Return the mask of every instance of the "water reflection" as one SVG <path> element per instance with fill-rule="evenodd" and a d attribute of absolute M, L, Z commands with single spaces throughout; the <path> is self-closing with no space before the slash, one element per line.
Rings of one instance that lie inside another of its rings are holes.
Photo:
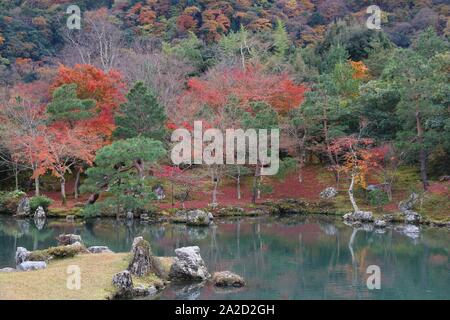
<path fill-rule="evenodd" d="M 371 225 L 362 225 L 355 228 L 343 224 L 338 217 L 308 217 L 276 218 L 258 218 L 227 220 L 219 220 L 216 225 L 208 228 L 187 227 L 183 225 L 142 223 L 138 221 L 94 220 L 84 223 L 48 220 L 41 226 L 32 220 L 17 220 L 0 217 L 0 267 L 13 266 L 16 246 L 22 246 L 33 250 L 56 245 L 56 236 L 62 233 L 76 233 L 81 235 L 87 245 L 105 245 L 117 252 L 128 252 L 135 236 L 141 235 L 150 240 L 155 254 L 169 256 L 174 255 L 174 249 L 181 246 L 198 245 L 210 272 L 229 270 L 244 276 L 249 286 L 238 290 L 226 290 L 215 288 L 207 284 L 192 284 L 187 286 L 173 285 L 160 295 L 158 299 L 407 299 L 431 298 L 438 299 L 450 299 L 449 230 L 423 227 L 411 238 L 404 228 L 373 229 Z M 369 265 L 378 265 L 381 269 L 381 290 L 368 290 L 366 286 L 367 275 L 366 270 Z"/>

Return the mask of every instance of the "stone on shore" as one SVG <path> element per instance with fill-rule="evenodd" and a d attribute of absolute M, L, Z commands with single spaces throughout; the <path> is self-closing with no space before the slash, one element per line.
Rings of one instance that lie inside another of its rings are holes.
<path fill-rule="evenodd" d="M 141 277 L 153 273 L 160 277 L 164 277 L 164 272 L 160 263 L 158 259 L 154 256 L 153 256 L 149 242 L 143 239 L 143 237 L 138 237 L 134 239 L 132 246 L 132 259 L 127 269 L 129 270 L 131 274 L 136 275 Z"/>
<path fill-rule="evenodd" d="M 374 225 L 377 228 L 385 228 L 386 226 L 386 221 L 378 219 L 379 220 L 375 220 Z"/>
<path fill-rule="evenodd" d="M 338 191 L 333 187 L 327 187 L 327 188 L 323 190 L 320 194 L 320 198 L 325 199 L 331 199 L 335 197 L 338 193 Z"/>
<path fill-rule="evenodd" d="M 44 210 L 42 206 L 39 206 L 36 210 L 34 214 L 34 219 L 45 219 L 46 217 L 45 211 Z"/>
<path fill-rule="evenodd" d="M 416 212 L 409 210 L 405 210 L 403 213 L 405 217 L 405 222 L 409 224 L 416 224 L 420 222 L 422 218 L 421 215 Z"/>
<path fill-rule="evenodd" d="M 19 216 L 29 216 L 31 211 L 29 198 L 28 197 L 24 197 L 20 199 L 17 208 L 16 215 Z"/>
<path fill-rule="evenodd" d="M 241 287 L 245 286 L 245 280 L 240 276 L 229 271 L 224 271 L 220 272 L 217 272 L 213 273 L 212 277 L 212 281 L 215 286 L 222 287 Z"/>
<path fill-rule="evenodd" d="M 26 248 L 22 247 L 17 247 L 15 257 L 16 266 L 17 266 L 26 261 L 28 261 L 29 257 L 30 257 L 30 253 Z"/>
<path fill-rule="evenodd" d="M 173 217 L 171 218 L 172 222 L 177 223 L 186 223 L 187 225 L 194 226 L 209 226 L 212 222 L 214 218 L 212 214 L 212 213 L 197 209 L 196 210 L 184 211 L 177 211 Z"/>
<path fill-rule="evenodd" d="M 17 269 L 21 271 L 33 271 L 35 270 L 46 269 L 47 265 L 48 264 L 44 261 L 26 261 L 24 262 L 23 262 L 17 266 Z"/>
<path fill-rule="evenodd" d="M 169 274 L 169 278 L 173 280 L 182 281 L 203 281 L 209 278 L 210 275 L 204 262 L 200 254 L 200 248 L 197 246 L 192 246 L 190 247 L 184 247 L 176 249 L 175 252 L 176 256 L 170 270 Z"/>
<path fill-rule="evenodd" d="M 368 222 L 372 222 L 373 220 L 373 216 L 372 212 L 366 211 L 355 211 L 357 212 L 352 212 L 348 213 L 343 216 L 344 220 L 349 221 Z"/>
<path fill-rule="evenodd" d="M 87 249 L 90 253 L 96 254 L 103 253 L 113 253 L 112 249 L 111 251 L 107 246 L 92 246 Z"/>
<path fill-rule="evenodd" d="M 131 273 L 127 270 L 125 270 L 118 273 L 113 276 L 112 283 L 116 289 L 115 298 L 123 298 L 132 297 L 133 295 L 133 283 Z"/>

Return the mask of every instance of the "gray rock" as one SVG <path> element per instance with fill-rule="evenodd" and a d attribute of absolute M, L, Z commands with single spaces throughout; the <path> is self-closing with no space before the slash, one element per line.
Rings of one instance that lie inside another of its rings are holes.
<path fill-rule="evenodd" d="M 14 268 L 7 267 L 5 268 L 0 269 L 0 273 L 6 273 L 17 272 L 18 270 Z"/>
<path fill-rule="evenodd" d="M 419 199 L 419 195 L 416 193 L 412 193 L 408 198 L 408 199 L 401 201 L 398 206 L 399 210 L 404 213 L 405 211 L 412 210 L 414 206 L 415 206 Z"/>
<path fill-rule="evenodd" d="M 31 211 L 29 199 L 28 197 L 24 197 L 19 200 L 19 201 L 16 214 L 18 215 L 16 216 L 29 216 Z"/>
<path fill-rule="evenodd" d="M 415 239 L 419 238 L 420 234 L 420 228 L 414 225 L 405 225 L 397 228 L 397 231 L 413 239 Z"/>
<path fill-rule="evenodd" d="M 39 206 L 36 210 L 34 214 L 34 219 L 45 219 L 46 217 L 45 211 L 44 210 L 42 206 Z"/>
<path fill-rule="evenodd" d="M 106 246 L 92 246 L 87 249 L 90 253 L 96 254 L 101 253 L 110 253 L 114 252 L 111 250 Z"/>
<path fill-rule="evenodd" d="M 21 271 L 33 271 L 35 270 L 46 269 L 47 265 L 48 264 L 44 261 L 26 261 L 24 262 L 23 262 L 17 266 L 17 269 Z"/>
<path fill-rule="evenodd" d="M 323 190 L 320 194 L 320 197 L 323 199 L 330 199 L 335 197 L 338 193 L 338 191 L 333 187 L 327 187 L 327 188 Z"/>
<path fill-rule="evenodd" d="M 140 217 L 141 221 L 146 222 L 150 220 L 149 215 L 147 214 L 141 214 Z"/>
<path fill-rule="evenodd" d="M 198 209 L 194 210 L 186 211 L 177 211 L 173 217 L 171 218 L 172 222 L 179 223 L 186 223 L 187 225 L 196 226 L 209 226 L 212 222 L 214 218 L 212 214 L 213 213 L 203 211 Z"/>
<path fill-rule="evenodd" d="M 203 281 L 209 278 L 210 275 L 204 262 L 200 254 L 200 250 L 198 246 L 192 246 L 190 247 L 184 247 L 176 249 L 175 252 L 176 256 L 170 270 L 169 274 L 169 278 L 174 280 L 183 281 Z"/>
<path fill-rule="evenodd" d="M 75 221 L 75 215 L 67 215 L 66 217 L 66 221 L 71 221 L 69 222 Z"/>
<path fill-rule="evenodd" d="M 118 273 L 113 276 L 112 283 L 116 289 L 115 297 L 118 298 L 132 297 L 134 293 L 133 290 L 133 283 L 131 273 L 127 270 Z"/>
<path fill-rule="evenodd" d="M 151 286 L 147 287 L 143 285 L 139 285 L 133 288 L 133 296 L 137 297 L 141 296 L 140 297 L 148 296 L 156 294 L 158 290 L 153 286 Z"/>
<path fill-rule="evenodd" d="M 128 211 L 126 215 L 127 220 L 133 220 L 134 216 L 134 213 L 132 211 Z"/>
<path fill-rule="evenodd" d="M 58 243 L 60 245 L 68 245 L 76 243 L 74 242 L 78 242 L 82 243 L 83 242 L 81 237 L 80 235 L 70 234 L 62 234 L 57 237 Z"/>
<path fill-rule="evenodd" d="M 373 221 L 373 216 L 372 212 L 364 211 L 358 211 L 356 212 L 352 212 L 348 213 L 343 216 L 344 220 L 349 221 L 371 222 Z"/>
<path fill-rule="evenodd" d="M 196 300 L 200 297 L 202 290 L 205 286 L 205 282 L 197 282 L 199 283 L 188 284 L 190 285 L 185 285 L 177 287 L 173 286 L 176 288 L 175 293 L 176 299 L 181 300 Z"/>
<path fill-rule="evenodd" d="M 28 261 L 30 254 L 30 253 L 26 248 L 22 247 L 17 247 L 15 257 L 16 266 L 17 266 L 26 261 Z"/>
<path fill-rule="evenodd" d="M 374 225 L 377 228 L 385 228 L 386 226 L 386 221 L 378 219 L 379 220 L 375 220 Z"/>
<path fill-rule="evenodd" d="M 409 224 L 416 224 L 420 222 L 422 218 L 421 215 L 416 212 L 409 210 L 405 210 L 403 213 L 405 217 L 405 222 Z"/>
<path fill-rule="evenodd" d="M 240 276 L 229 271 L 223 271 L 221 272 L 215 272 L 212 276 L 212 281 L 215 286 L 222 287 L 242 287 L 246 284 L 244 279 Z"/>
<path fill-rule="evenodd" d="M 153 256 L 150 245 L 148 242 L 141 237 L 138 237 L 134 239 L 132 246 L 132 259 L 127 269 L 134 275 L 141 276 L 145 276 L 150 273 L 154 273 L 158 276 L 162 277 L 164 274 L 163 270 L 157 258 Z"/>

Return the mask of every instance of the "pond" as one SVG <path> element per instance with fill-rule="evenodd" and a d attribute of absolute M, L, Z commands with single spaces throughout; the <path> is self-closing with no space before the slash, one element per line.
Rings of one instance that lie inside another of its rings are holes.
<path fill-rule="evenodd" d="M 198 228 L 172 224 L 143 224 L 138 221 L 131 222 L 101 219 L 89 221 L 84 224 L 49 219 L 39 231 L 32 220 L 18 220 L 0 216 L 0 268 L 14 265 L 14 255 L 17 246 L 23 246 L 30 250 L 41 249 L 56 245 L 55 236 L 64 233 L 80 234 L 87 245 L 105 245 L 117 252 L 129 251 L 134 237 L 141 235 L 151 242 L 155 255 L 173 256 L 175 247 L 198 245 L 210 271 L 229 270 L 244 276 L 249 286 L 231 291 L 218 289 L 208 285 L 177 286 L 172 284 L 160 294 L 156 299 L 450 299 L 450 274 L 449 253 L 450 233 L 448 229 L 420 227 L 420 234 L 409 234 L 395 228 L 388 228 L 382 232 L 366 227 L 355 229 L 342 223 L 339 217 L 309 216 L 298 216 L 286 218 L 266 217 L 218 220 L 214 227 Z M 369 290 L 366 283 L 371 274 L 366 272 L 370 265 L 379 266 L 381 273 L 381 288 Z"/>

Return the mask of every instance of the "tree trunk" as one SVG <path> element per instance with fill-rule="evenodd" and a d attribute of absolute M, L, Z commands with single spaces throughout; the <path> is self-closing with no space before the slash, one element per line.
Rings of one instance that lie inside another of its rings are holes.
<path fill-rule="evenodd" d="M 64 207 L 67 203 L 66 193 L 65 188 L 65 179 L 63 176 L 60 180 L 61 192 L 62 201 L 62 205 L 64 205 Z"/>
<path fill-rule="evenodd" d="M 15 184 L 15 190 L 18 191 L 19 189 L 19 183 L 18 172 L 18 168 L 17 163 L 14 164 L 14 168 Z"/>
<path fill-rule="evenodd" d="M 95 203 L 99 197 L 99 193 L 93 193 L 95 194 L 91 194 L 88 199 L 86 203 L 87 205 L 91 205 Z"/>
<path fill-rule="evenodd" d="M 81 171 L 79 167 L 77 167 L 75 168 L 76 172 L 76 178 L 74 184 L 74 198 L 77 199 L 78 199 L 79 195 L 80 177 Z"/>
<path fill-rule="evenodd" d="M 427 156 L 426 151 L 424 147 L 424 143 L 423 128 L 420 119 L 420 111 L 416 111 L 416 122 L 417 132 L 418 142 L 420 145 L 419 156 L 420 168 L 421 178 L 423 186 L 423 189 L 426 191 L 429 185 L 427 174 Z"/>
<path fill-rule="evenodd" d="M 145 177 L 144 167 L 142 159 L 137 159 L 134 163 L 134 165 L 136 169 L 138 172 L 140 178 L 142 179 L 146 178 Z"/>
<path fill-rule="evenodd" d="M 240 182 L 240 168 L 241 167 L 237 166 L 237 199 L 239 200 L 241 199 Z"/>
<path fill-rule="evenodd" d="M 33 180 L 35 180 L 35 196 L 39 196 L 40 194 L 40 188 L 39 183 L 40 185 L 39 178 L 40 177 L 37 177 Z"/>
<path fill-rule="evenodd" d="M 354 184 L 355 180 L 355 175 L 356 174 L 352 173 L 352 176 L 350 185 L 348 191 L 349 197 L 355 213 L 359 211 L 359 209 L 354 198 L 353 191 Z"/>
<path fill-rule="evenodd" d="M 212 195 L 212 205 L 215 206 L 217 205 L 217 196 L 218 182 L 218 178 L 215 171 L 214 170 L 213 177 L 213 186 L 214 184 Z"/>

